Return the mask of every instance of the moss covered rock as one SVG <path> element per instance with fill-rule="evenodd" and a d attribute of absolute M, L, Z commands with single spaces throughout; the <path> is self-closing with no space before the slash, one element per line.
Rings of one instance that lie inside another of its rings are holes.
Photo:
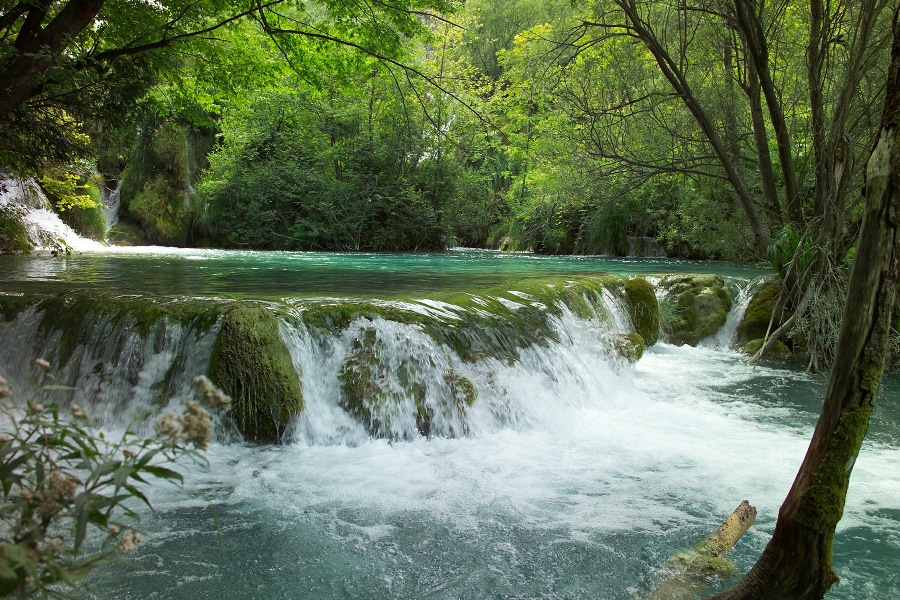
<path fill-rule="evenodd" d="M 120 222 L 110 228 L 107 237 L 110 244 L 120 246 L 137 246 L 146 245 L 149 243 L 143 229 L 138 225 L 126 222 Z"/>
<path fill-rule="evenodd" d="M 221 330 L 215 343 L 210 361 L 209 374 L 211 380 L 233 398 L 232 415 L 247 440 L 265 443 L 280 442 L 293 416 L 303 410 L 303 400 L 298 375 L 294 369 L 290 354 L 279 333 L 279 318 L 263 305 L 248 303 L 233 305 L 223 316 Z"/>
<path fill-rule="evenodd" d="M 477 399 L 477 389 L 469 379 L 452 369 L 437 378 L 432 377 L 436 364 L 426 356 L 414 355 L 390 358 L 386 354 L 386 349 L 374 328 L 366 327 L 361 330 L 341 368 L 338 376 L 341 389 L 341 402 L 344 408 L 363 424 L 371 435 L 380 437 L 407 438 L 416 434 L 431 435 L 436 418 L 458 423 Z M 453 434 L 452 428 L 444 427 L 439 434 Z"/>
<path fill-rule="evenodd" d="M 13 321 L 23 310 L 39 302 L 42 297 L 31 294 L 0 292 L 0 323 Z"/>
<path fill-rule="evenodd" d="M 717 275 L 700 274 L 696 275 L 668 275 L 662 279 L 660 286 L 666 293 L 660 307 L 662 328 L 667 340 L 676 345 L 695 345 L 704 338 L 714 334 L 723 326 L 732 305 L 731 293 L 725 288 L 723 279 Z"/>
<path fill-rule="evenodd" d="M 617 334 L 612 337 L 613 349 L 617 357 L 623 359 L 632 364 L 637 362 L 642 356 L 645 349 L 645 342 L 642 336 L 638 332 L 633 332 L 628 334 Z"/>
<path fill-rule="evenodd" d="M 780 340 L 778 340 L 768 352 L 767 355 L 778 356 L 787 356 L 792 354 L 791 350 L 785 343 Z M 750 341 L 742 347 L 742 352 L 751 356 L 757 353 L 764 343 L 764 338 L 759 338 Z"/>
<path fill-rule="evenodd" d="M 644 344 L 648 347 L 653 345 L 658 341 L 659 333 L 659 306 L 653 286 L 644 278 L 635 278 L 627 281 L 624 286 L 625 296 L 629 313 L 631 317 L 635 330 L 642 338 Z"/>
<path fill-rule="evenodd" d="M 776 277 L 772 277 L 758 286 L 753 295 L 748 305 L 741 323 L 738 328 L 738 340 L 740 344 L 745 345 L 754 340 L 764 338 L 769 328 L 769 323 L 781 289 L 781 281 Z M 771 326 L 773 331 L 778 328 L 789 315 L 784 315 L 779 309 Z"/>

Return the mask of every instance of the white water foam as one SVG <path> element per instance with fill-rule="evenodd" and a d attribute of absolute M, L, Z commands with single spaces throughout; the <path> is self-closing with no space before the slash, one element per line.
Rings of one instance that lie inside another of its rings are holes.
<path fill-rule="evenodd" d="M 740 289 L 732 304 L 732 308 L 727 315 L 725 324 L 720 328 L 718 332 L 700 341 L 698 345 L 705 348 L 732 349 L 737 342 L 738 329 L 758 284 L 766 278 L 760 277 L 751 282 L 745 283 Z"/>
<path fill-rule="evenodd" d="M 58 251 L 66 247 L 78 252 L 102 252 L 107 248 L 104 244 L 82 237 L 60 219 L 58 215 L 51 210 L 50 202 L 36 183 L 32 180 L 25 180 L 0 174 L 0 205 L 13 204 L 25 208 L 24 220 L 29 236 L 35 245 L 37 251 Z"/>

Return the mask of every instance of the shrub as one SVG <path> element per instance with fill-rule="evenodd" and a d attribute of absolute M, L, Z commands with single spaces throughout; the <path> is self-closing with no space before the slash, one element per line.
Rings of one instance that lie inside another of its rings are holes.
<path fill-rule="evenodd" d="M 0 536 L 0 596 L 24 596 L 60 590 L 61 586 L 74 586 L 93 569 L 114 560 L 118 553 L 133 553 L 142 536 L 130 526 L 139 516 L 126 502 L 133 499 L 151 505 L 139 486 L 152 479 L 182 482 L 182 476 L 165 465 L 184 455 L 201 461 L 200 451 L 207 447 L 212 425 L 208 411 L 196 402 L 188 402 L 184 414 L 166 413 L 156 424 L 156 434 L 144 440 L 129 430 L 116 442 L 93 429 L 87 412 L 75 404 L 66 412 L 55 404 L 44 406 L 34 401 L 19 405 L 12 402 L 12 392 L 5 379 L 0 377 Z M 230 400 L 201 376 L 194 381 L 202 402 L 227 410 Z M 44 390 L 59 389 L 63 386 L 43 385 Z M 39 359 L 39 366 L 49 370 L 49 364 Z"/>

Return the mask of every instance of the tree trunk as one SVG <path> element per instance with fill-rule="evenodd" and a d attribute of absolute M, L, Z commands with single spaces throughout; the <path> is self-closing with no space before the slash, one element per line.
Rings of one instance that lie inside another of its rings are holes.
<path fill-rule="evenodd" d="M 900 29 L 895 11 L 893 29 L 894 37 L 879 138 L 867 165 L 865 194 L 866 206 L 839 337 L 834 365 L 822 410 L 807 453 L 794 482 L 780 510 L 773 537 L 750 572 L 731 588 L 712 597 L 716 599 L 820 599 L 838 579 L 832 568 L 832 543 L 836 526 L 842 515 L 850 474 L 867 430 L 869 419 L 880 384 L 885 352 L 900 273 L 900 90 Z"/>
<path fill-rule="evenodd" d="M 774 84 L 768 62 L 768 46 L 754 0 L 734 0 L 738 25 L 742 32 L 750 59 L 754 64 L 769 111 L 771 123 L 776 135 L 777 149 L 784 179 L 787 211 L 790 220 L 800 225 L 803 221 L 798 184 L 791 145 L 782 105 Z"/>
<path fill-rule="evenodd" d="M 747 91 L 753 128 L 759 171 L 760 180 L 763 191 L 764 203 L 770 224 L 779 230 L 783 225 L 783 217 L 779 201 L 772 162 L 768 144 L 768 139 L 760 96 L 761 92 L 758 75 L 752 60 L 747 59 Z"/>
<path fill-rule="evenodd" d="M 29 99 L 44 82 L 50 69 L 72 40 L 77 35 L 92 22 L 104 4 L 105 0 L 70 0 L 42 30 L 32 21 L 30 26 L 20 31 L 15 43 L 18 55 L 9 62 L 0 74 L 0 115 L 4 115 L 16 109 Z"/>

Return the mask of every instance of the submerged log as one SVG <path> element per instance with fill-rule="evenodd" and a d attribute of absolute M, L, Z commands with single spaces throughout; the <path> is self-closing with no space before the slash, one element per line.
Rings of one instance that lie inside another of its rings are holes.
<path fill-rule="evenodd" d="M 723 522 L 716 530 L 689 550 L 677 553 L 669 558 L 659 581 L 648 597 L 653 600 L 692 600 L 705 595 L 707 585 L 712 577 L 727 577 L 735 574 L 734 565 L 725 557 L 755 521 L 757 510 L 745 499 Z"/>

